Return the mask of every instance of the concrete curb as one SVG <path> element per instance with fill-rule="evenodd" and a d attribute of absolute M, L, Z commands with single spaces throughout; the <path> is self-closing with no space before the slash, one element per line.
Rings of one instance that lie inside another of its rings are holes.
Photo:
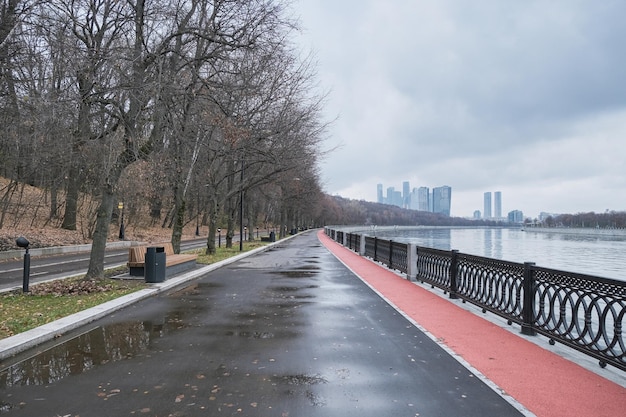
<path fill-rule="evenodd" d="M 91 250 L 91 244 L 81 244 L 83 245 L 64 246 L 37 248 L 30 248 L 29 252 L 31 256 L 41 256 L 63 254 L 81 252 L 87 252 Z M 6 251 L 0 252 L 0 261 L 4 260 L 17 259 L 22 258 L 26 250 L 22 249 Z M 109 242 L 105 245 L 107 249 L 125 248 L 138 244 L 138 242 L 130 241 L 121 241 L 117 242 Z"/>
<path fill-rule="evenodd" d="M 19 353 L 60 336 L 61 335 L 105 316 L 136 302 L 183 285 L 212 271 L 250 256 L 267 250 L 294 237 L 294 235 L 258 248 L 171 278 L 161 283 L 153 284 L 151 288 L 147 288 L 110 301 L 49 323 L 22 333 L 0 340 L 0 360 L 4 360 Z"/>

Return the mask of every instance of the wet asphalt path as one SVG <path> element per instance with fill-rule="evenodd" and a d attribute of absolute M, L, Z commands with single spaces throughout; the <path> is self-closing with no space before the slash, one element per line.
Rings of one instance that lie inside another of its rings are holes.
<path fill-rule="evenodd" d="M 27 359 L 0 371 L 0 414 L 23 416 L 262 416 L 290 417 L 315 416 L 401 417 L 406 416 L 517 416 L 522 415 L 394 310 L 322 247 L 313 231 L 264 252 L 215 271 L 186 288 L 143 301 L 91 325 L 81 336 L 70 335 L 59 338 L 49 350 L 44 346 L 20 356 Z"/>

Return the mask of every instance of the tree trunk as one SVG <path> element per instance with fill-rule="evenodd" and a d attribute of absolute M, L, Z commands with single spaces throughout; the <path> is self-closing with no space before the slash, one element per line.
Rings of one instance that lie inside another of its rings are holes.
<path fill-rule="evenodd" d="M 94 232 L 88 270 L 85 279 L 89 279 L 102 278 L 104 269 L 104 259 L 108 235 L 112 214 L 116 199 L 111 186 L 105 186 L 102 195 L 100 205 L 97 211 L 96 223 Z"/>
<path fill-rule="evenodd" d="M 49 220 L 52 220 L 56 218 L 58 213 L 58 188 L 55 182 L 52 183 L 50 190 L 50 207 Z"/>
<path fill-rule="evenodd" d="M 4 220 L 6 215 L 9 210 L 10 204 L 14 193 L 18 186 L 18 182 L 11 180 L 4 194 L 0 200 L 0 204 L 1 208 L 0 213 L 0 228 L 2 228 L 4 224 Z"/>
<path fill-rule="evenodd" d="M 244 205 L 245 215 L 247 220 L 246 223 L 248 229 L 248 233 L 247 240 L 250 241 L 254 241 L 254 230 L 256 223 L 256 214 L 253 213 L 257 210 L 253 208 L 249 198 L 246 194 L 246 201 Z"/>
<path fill-rule="evenodd" d="M 227 223 L 226 244 L 226 248 L 233 248 L 233 238 L 235 234 L 235 220 L 236 208 L 235 210 L 236 204 L 233 203 L 233 196 L 227 200 L 227 211 L 226 209 L 227 217 Z"/>
<path fill-rule="evenodd" d="M 227 224 L 226 244 L 226 248 L 231 248 L 233 247 L 234 227 L 234 221 L 233 217 L 232 212 L 228 215 Z"/>
<path fill-rule="evenodd" d="M 280 211 L 280 223 L 279 225 L 280 229 L 279 234 L 279 238 L 284 238 L 285 236 L 285 231 L 287 219 L 287 216 L 285 204 L 283 204 Z"/>
<path fill-rule="evenodd" d="M 180 245 L 182 238 L 183 228 L 184 224 L 185 208 L 185 199 L 182 191 L 180 187 L 176 187 L 175 193 L 175 210 L 173 226 L 172 231 L 172 237 L 171 239 L 174 253 L 180 253 Z"/>
<path fill-rule="evenodd" d="M 66 202 L 63 222 L 61 228 L 68 230 L 76 230 L 77 226 L 77 212 L 79 188 L 79 167 L 73 162 L 68 173 L 68 179 L 66 191 Z"/>
<path fill-rule="evenodd" d="M 211 207 L 209 211 L 209 230 L 207 240 L 206 255 L 216 254 L 216 248 L 215 241 L 217 225 L 218 205 L 214 198 L 211 198 Z"/>

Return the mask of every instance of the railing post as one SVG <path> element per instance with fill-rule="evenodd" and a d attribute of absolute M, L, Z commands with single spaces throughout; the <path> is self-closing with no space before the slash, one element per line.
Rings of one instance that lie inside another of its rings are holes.
<path fill-rule="evenodd" d="M 389 240 L 389 253 L 388 262 L 387 264 L 389 269 L 394 269 L 393 266 L 393 241 L 391 240 Z"/>
<path fill-rule="evenodd" d="M 343 236 L 342 242 L 342 244 L 345 248 L 347 245 L 347 241 L 348 233 L 346 232 L 344 232 L 342 238 Z"/>
<path fill-rule="evenodd" d="M 377 256 L 378 242 L 378 238 L 376 237 L 374 237 L 374 256 L 373 260 L 376 261 L 378 261 Z"/>
<path fill-rule="evenodd" d="M 366 235 L 362 234 L 361 234 L 360 242 L 359 255 L 364 256 L 365 256 L 366 252 Z"/>
<path fill-rule="evenodd" d="M 534 317 L 533 319 L 535 293 L 534 289 L 535 285 L 534 274 L 534 270 L 532 267 L 536 264 L 533 262 L 524 262 L 523 283 L 523 303 L 522 318 L 523 322 L 521 326 L 521 333 L 525 335 L 535 336 L 536 332 L 533 327 Z"/>
<path fill-rule="evenodd" d="M 457 292 L 457 283 L 458 261 L 458 250 L 451 250 L 451 259 L 449 275 L 450 283 L 450 290 L 449 299 L 458 299 Z"/>
<path fill-rule="evenodd" d="M 407 246 L 407 279 L 410 281 L 414 281 L 416 277 L 417 262 L 417 249 L 415 244 L 410 244 L 410 242 Z"/>

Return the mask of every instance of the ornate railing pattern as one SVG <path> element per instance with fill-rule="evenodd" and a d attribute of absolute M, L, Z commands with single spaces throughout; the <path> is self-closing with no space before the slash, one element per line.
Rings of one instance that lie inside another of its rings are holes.
<path fill-rule="evenodd" d="M 390 269 L 394 269 L 407 274 L 408 268 L 408 255 L 409 245 L 404 243 L 396 242 L 391 242 L 391 253 L 390 253 L 388 266 Z"/>
<path fill-rule="evenodd" d="M 626 282 L 539 267 L 530 262 L 522 264 L 465 254 L 405 244 L 363 235 L 365 241 L 364 255 L 395 269 L 410 274 L 409 278 L 418 280 L 441 289 L 453 298 L 460 298 L 482 308 L 483 312 L 489 311 L 521 326 L 521 332 L 527 335 L 541 334 L 549 338 L 551 344 L 558 342 L 598 359 L 600 366 L 612 365 L 626 372 L 626 342 L 623 328 L 626 323 Z M 360 252 L 360 240 L 349 236 L 351 248 Z M 417 250 L 415 260 L 409 266 L 409 250 Z M 343 244 L 343 235 L 335 239 Z M 332 229 L 327 228 L 326 233 L 331 236 Z"/>
<path fill-rule="evenodd" d="M 390 240 L 381 239 L 377 239 L 377 246 L 376 255 L 373 259 L 375 261 L 383 263 L 389 267 L 390 263 L 390 256 L 392 255 L 391 248 L 392 248 Z"/>
<path fill-rule="evenodd" d="M 347 236 L 347 242 L 348 248 L 354 251 L 359 251 L 360 249 L 361 234 L 348 233 Z"/>
<path fill-rule="evenodd" d="M 452 252 L 453 258 L 456 254 L 456 289 L 450 289 L 460 298 L 482 307 L 484 311 L 489 311 L 502 316 L 511 321 L 521 324 L 522 320 L 523 281 L 524 265 L 516 263 L 459 253 Z"/>
<path fill-rule="evenodd" d="M 388 240 L 374 238 L 366 236 L 365 247 L 365 256 L 369 257 L 375 261 L 383 263 L 390 269 L 394 269 L 407 274 L 408 268 L 408 245 L 404 243 L 390 241 Z"/>
<path fill-rule="evenodd" d="M 623 327 L 626 321 L 626 283 L 597 277 L 560 271 L 539 267 L 533 267 L 534 305 L 533 330 L 550 338 L 550 342 L 558 341 L 573 348 L 591 355 L 599 360 L 601 365 L 609 363 L 626 370 L 626 347 L 624 338 Z"/>
<path fill-rule="evenodd" d="M 449 274 L 451 262 L 450 252 L 431 248 L 421 247 L 417 247 L 417 268 L 416 279 L 428 283 L 433 287 L 437 287 L 447 292 L 450 287 L 450 278 Z"/>

